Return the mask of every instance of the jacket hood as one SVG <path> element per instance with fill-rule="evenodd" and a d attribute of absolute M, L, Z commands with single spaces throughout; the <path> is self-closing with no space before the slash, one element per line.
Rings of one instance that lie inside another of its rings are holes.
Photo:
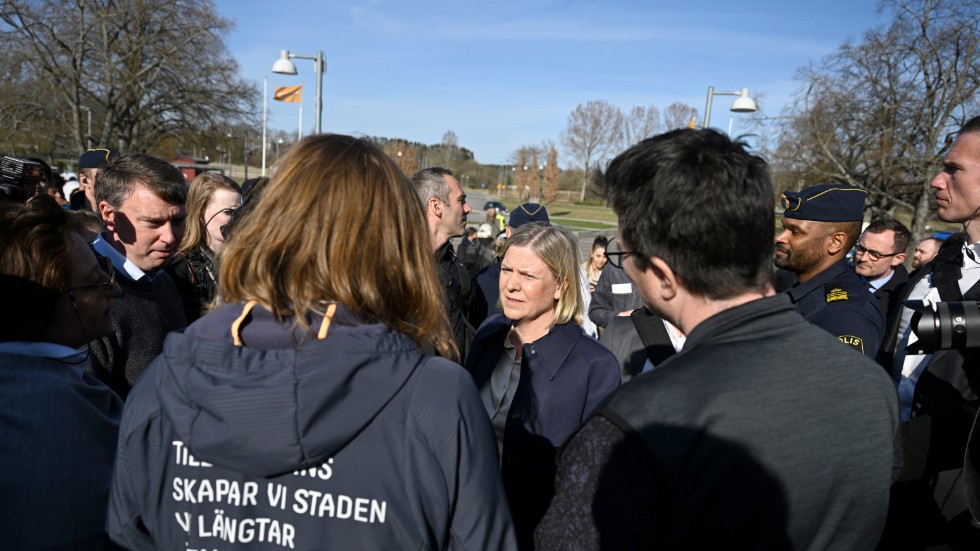
<path fill-rule="evenodd" d="M 325 340 L 308 339 L 296 345 L 296 334 L 289 321 L 280 324 L 267 311 L 256 307 L 241 334 L 246 346 L 234 346 L 230 330 L 231 322 L 241 314 L 242 305 L 227 305 L 193 323 L 184 334 L 170 333 L 158 361 L 158 393 L 164 412 L 179 437 L 196 458 L 241 472 L 267 477 L 318 465 L 342 449 L 389 404 L 424 359 L 414 341 L 379 324 L 362 324 L 340 307 Z"/>

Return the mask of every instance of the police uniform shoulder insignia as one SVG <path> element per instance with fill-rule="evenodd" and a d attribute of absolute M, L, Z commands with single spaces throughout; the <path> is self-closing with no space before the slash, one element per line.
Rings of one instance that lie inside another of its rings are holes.
<path fill-rule="evenodd" d="M 829 303 L 839 301 L 848 301 L 848 292 L 841 287 L 828 285 L 825 289 L 826 291 L 826 302 Z"/>
<path fill-rule="evenodd" d="M 864 345 L 863 340 L 859 337 L 851 335 L 838 335 L 837 339 L 844 344 L 853 347 L 863 354 L 864 352 Z"/>

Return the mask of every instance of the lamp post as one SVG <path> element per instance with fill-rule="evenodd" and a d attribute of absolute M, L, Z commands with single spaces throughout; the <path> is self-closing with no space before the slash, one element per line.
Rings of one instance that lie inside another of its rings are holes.
<path fill-rule="evenodd" d="M 544 199 L 543 190 L 544 176 L 543 172 L 545 167 L 539 163 L 538 170 L 538 200 L 539 204 L 544 204 Z"/>
<path fill-rule="evenodd" d="M 231 177 L 232 175 L 232 170 L 233 166 L 232 163 L 232 150 L 231 143 L 234 136 L 232 133 L 227 133 L 228 143 L 227 149 L 228 155 L 228 176 Z"/>
<path fill-rule="evenodd" d="M 280 58 L 273 64 L 272 71 L 279 74 L 297 75 L 298 74 L 295 64 L 290 60 L 295 58 L 300 59 L 308 59 L 313 60 L 315 64 L 316 86 L 316 102 L 315 109 L 316 113 L 315 132 L 321 134 L 322 106 L 322 81 L 326 66 L 324 59 L 324 55 L 322 50 L 317 52 L 316 56 L 307 56 L 290 53 L 288 50 L 281 50 Z"/>
<path fill-rule="evenodd" d="M 715 95 L 739 96 L 732 105 L 731 111 L 741 113 L 754 112 L 758 110 L 755 101 L 750 97 L 748 88 L 743 88 L 739 91 L 733 92 L 717 92 L 712 85 L 708 87 L 704 121 L 701 128 L 708 128 L 710 124 L 712 102 Z"/>
<path fill-rule="evenodd" d="M 243 136 L 243 154 L 244 176 L 243 181 L 248 181 L 248 173 L 249 153 L 250 153 L 247 141 L 247 131 Z"/>
<path fill-rule="evenodd" d="M 86 149 L 92 149 L 92 112 L 90 108 L 85 106 L 79 106 L 79 108 L 85 110 L 87 113 L 87 130 L 86 141 L 87 145 Z"/>
<path fill-rule="evenodd" d="M 283 137 L 279 137 L 276 142 L 276 162 L 278 162 L 279 158 L 279 146 L 284 143 Z"/>

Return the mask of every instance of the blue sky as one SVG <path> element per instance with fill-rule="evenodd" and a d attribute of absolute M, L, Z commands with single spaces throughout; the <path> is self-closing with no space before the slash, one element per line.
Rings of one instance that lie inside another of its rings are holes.
<path fill-rule="evenodd" d="M 218 12 L 236 23 L 227 41 L 244 77 L 260 85 L 268 76 L 270 95 L 274 87 L 304 83 L 303 132 L 308 134 L 314 127 L 315 80 L 312 60 L 295 60 L 299 76 L 274 75 L 270 69 L 282 49 L 309 56 L 323 49 L 327 63 L 324 85 L 323 131 L 393 137 L 431 144 L 439 143 L 445 131 L 454 130 L 461 146 L 471 149 L 481 163 L 506 163 L 518 147 L 552 140 L 560 147 L 559 137 L 576 105 L 595 99 L 605 100 L 626 110 L 636 105 L 653 105 L 661 109 L 678 100 L 703 111 L 708 85 L 725 92 L 748 87 L 767 115 L 778 115 L 799 87 L 793 78 L 799 68 L 831 53 L 847 39 L 859 40 L 865 31 L 882 23 L 872 0 L 810 2 L 763 0 L 752 2 L 633 0 L 579 1 L 547 0 L 448 1 L 372 0 L 303 1 L 299 0 L 216 0 Z M 299 106 L 270 100 L 269 127 L 296 132 Z M 712 125 L 738 133 L 745 116 L 729 114 L 732 97 L 721 96 L 713 102 Z"/>

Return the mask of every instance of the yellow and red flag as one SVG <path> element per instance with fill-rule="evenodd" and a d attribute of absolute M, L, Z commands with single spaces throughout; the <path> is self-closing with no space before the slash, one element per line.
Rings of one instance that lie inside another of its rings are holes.
<path fill-rule="evenodd" d="M 291 103 L 302 103 L 302 85 L 292 86 L 276 87 L 274 93 L 274 100 Z"/>

